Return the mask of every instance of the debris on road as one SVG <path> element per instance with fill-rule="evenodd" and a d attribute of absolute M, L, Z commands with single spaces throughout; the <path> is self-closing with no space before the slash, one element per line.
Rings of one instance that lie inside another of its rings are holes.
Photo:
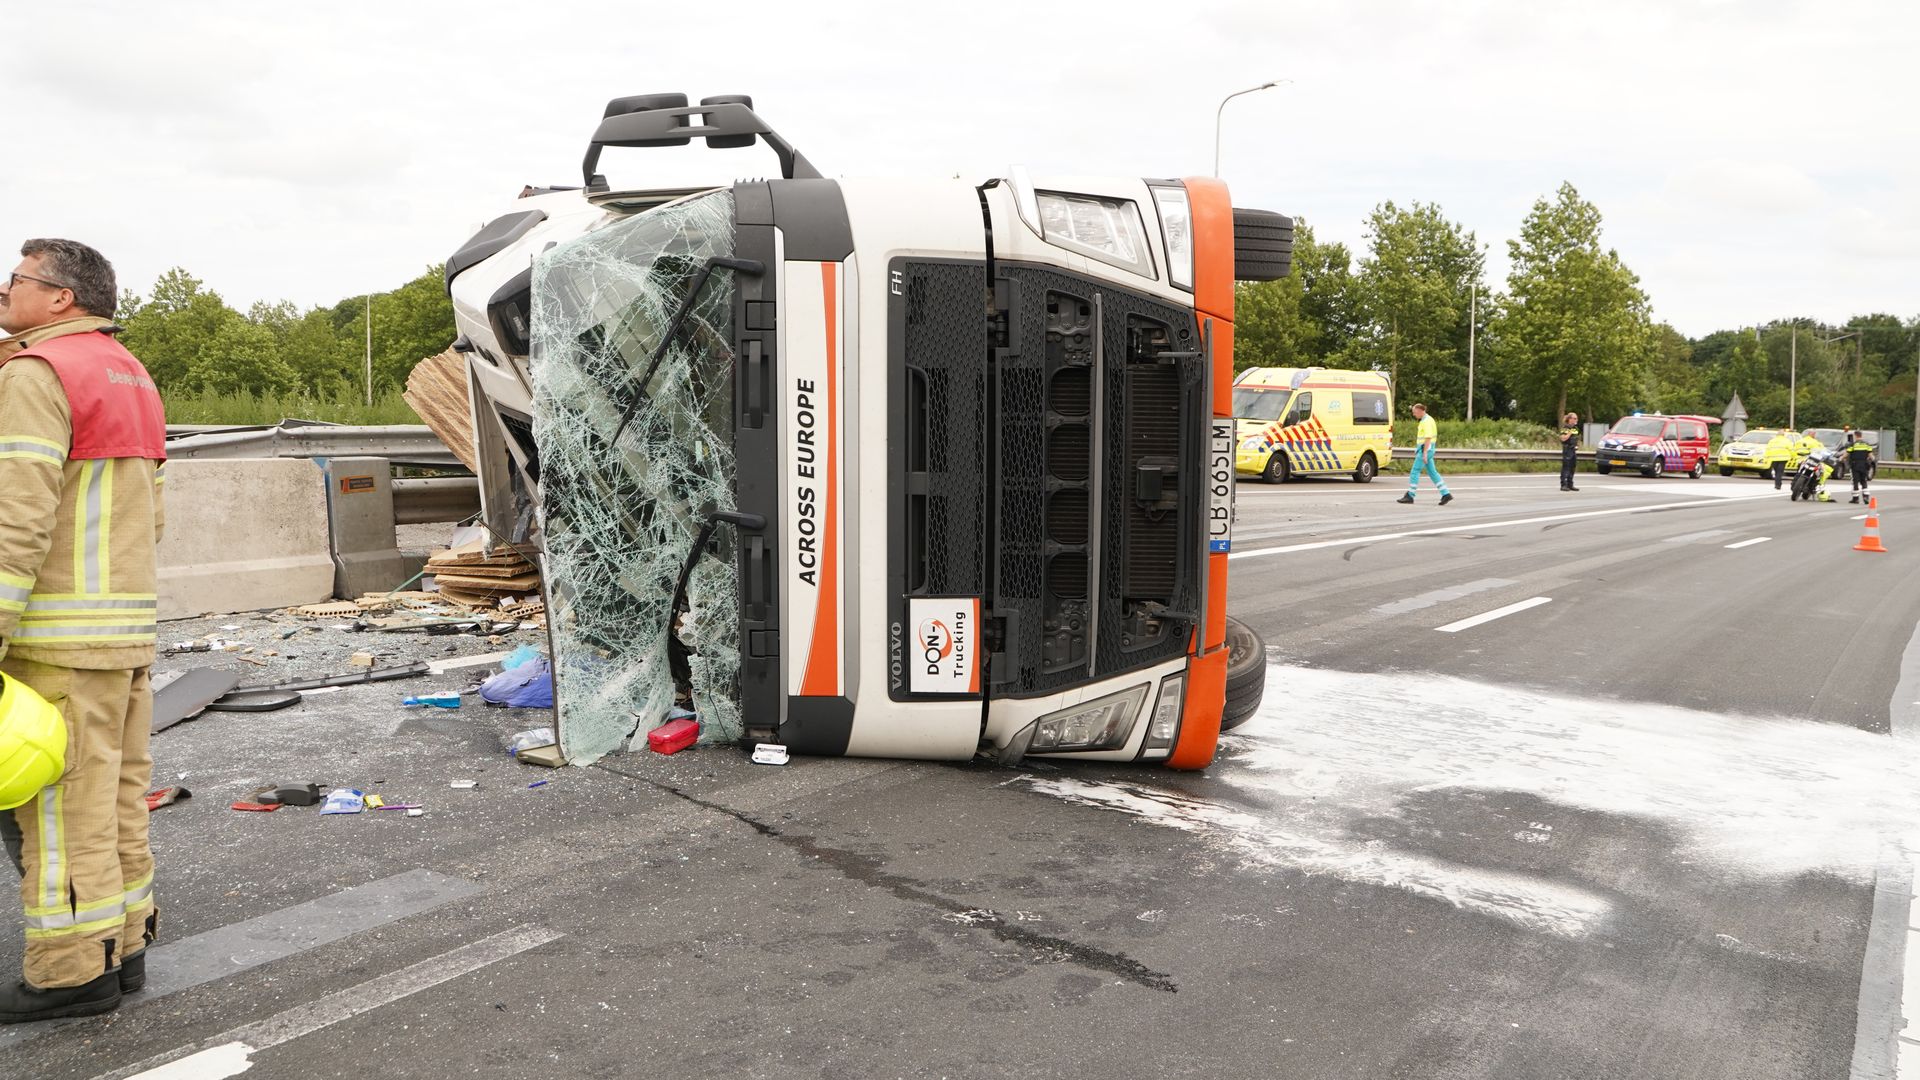
<path fill-rule="evenodd" d="M 494 675 L 481 684 L 479 691 L 481 698 L 491 704 L 513 707 L 549 708 L 553 706 L 553 684 L 550 666 L 545 659 L 538 659 Z"/>
<path fill-rule="evenodd" d="M 462 704 L 460 693 L 443 691 L 405 697 L 402 702 L 404 707 L 433 707 L 447 709 L 460 709 Z"/>
<path fill-rule="evenodd" d="M 198 716 L 214 701 L 225 696 L 238 686 L 241 677 L 234 673 L 211 668 L 195 668 L 180 674 L 155 690 L 153 696 L 153 711 L 150 733 L 158 733 L 178 723 Z"/>
<path fill-rule="evenodd" d="M 433 576 L 439 596 L 479 609 L 489 609 L 519 603 L 529 595 L 537 596 L 541 591 L 540 573 L 523 551 L 511 547 L 490 553 L 485 539 L 434 552 L 429 558 L 426 571 Z"/>
<path fill-rule="evenodd" d="M 340 815 L 361 813 L 365 807 L 365 794 L 357 789 L 345 788 L 331 791 L 319 810 L 321 815 Z"/>
<path fill-rule="evenodd" d="M 254 794 L 255 801 L 293 806 L 308 806 L 317 805 L 321 800 L 320 785 L 313 783 L 284 785 L 259 789 Z"/>
<path fill-rule="evenodd" d="M 451 782 L 450 787 L 455 790 L 472 790 L 478 788 L 478 782 L 474 780 L 456 780 Z"/>
<path fill-rule="evenodd" d="M 207 711 L 226 712 L 244 712 L 255 713 L 276 711 L 301 703 L 302 697 L 297 691 L 265 690 L 243 691 L 237 689 L 209 703 L 206 707 Z"/>
<path fill-rule="evenodd" d="M 552 745 L 539 746 L 524 750 L 515 755 L 517 761 L 549 768 L 560 768 L 568 763 L 557 743 Z"/>
<path fill-rule="evenodd" d="M 350 658 L 348 663 L 352 666 L 372 668 L 376 663 L 376 659 L 373 654 L 366 652 L 356 652 Z"/>
<path fill-rule="evenodd" d="M 787 765 L 790 759 L 788 752 L 784 745 L 764 743 L 757 743 L 751 755 L 752 762 L 756 764 L 771 765 Z"/>
<path fill-rule="evenodd" d="M 169 786 L 147 793 L 144 798 L 147 809 L 151 812 L 172 804 L 191 798 L 191 792 L 183 786 Z"/>
<path fill-rule="evenodd" d="M 553 727 L 541 727 L 517 733 L 508 740 L 508 748 L 509 755 L 517 757 L 526 751 L 555 745 L 557 741 Z"/>
<path fill-rule="evenodd" d="M 261 803 L 242 800 L 231 804 L 230 809 L 237 811 L 266 813 L 276 811 L 282 807 L 280 803 Z"/>
<path fill-rule="evenodd" d="M 649 731 L 647 739 L 650 750 L 665 755 L 674 754 L 696 742 L 700 732 L 700 726 L 691 714 L 685 714 Z"/>

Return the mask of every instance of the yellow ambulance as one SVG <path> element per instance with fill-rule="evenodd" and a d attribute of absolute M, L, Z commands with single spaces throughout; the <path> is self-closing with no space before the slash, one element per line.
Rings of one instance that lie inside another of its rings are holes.
<path fill-rule="evenodd" d="M 1355 482 L 1368 483 L 1391 458 L 1393 406 L 1389 377 L 1374 371 L 1315 368 L 1249 368 L 1235 379 L 1233 399 L 1237 441 L 1235 472 L 1279 484 L 1294 476 L 1350 476 Z"/>

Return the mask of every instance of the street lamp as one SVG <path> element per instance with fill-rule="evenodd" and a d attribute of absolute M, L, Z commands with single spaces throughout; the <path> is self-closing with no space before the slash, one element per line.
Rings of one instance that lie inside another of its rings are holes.
<path fill-rule="evenodd" d="M 1214 166 L 1212 175 L 1217 178 L 1219 173 L 1221 122 L 1225 104 L 1236 97 L 1275 87 L 1284 83 L 1291 83 L 1291 79 L 1279 79 L 1232 93 L 1223 98 L 1216 112 L 1216 133 Z"/>

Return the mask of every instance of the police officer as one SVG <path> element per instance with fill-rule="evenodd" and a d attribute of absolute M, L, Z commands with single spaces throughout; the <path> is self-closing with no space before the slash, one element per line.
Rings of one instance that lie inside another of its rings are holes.
<path fill-rule="evenodd" d="M 1868 486 L 1873 463 L 1874 446 L 1866 441 L 1863 432 L 1855 432 L 1849 445 L 1845 446 L 1845 451 L 1853 493 L 1849 501 L 1853 503 L 1867 503 L 1870 498 Z"/>
<path fill-rule="evenodd" d="M 1560 479 L 1560 491 L 1577 491 L 1573 481 L 1576 466 L 1579 441 L 1578 416 L 1573 412 L 1568 412 L 1565 416 L 1559 432 L 1562 453 Z"/>

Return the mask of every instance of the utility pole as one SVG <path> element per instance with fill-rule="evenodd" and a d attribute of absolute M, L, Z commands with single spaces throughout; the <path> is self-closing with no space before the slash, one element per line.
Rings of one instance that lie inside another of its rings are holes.
<path fill-rule="evenodd" d="M 371 293 L 367 294 L 366 315 L 365 387 L 365 405 L 370 408 L 372 404 L 371 338 L 372 318 Z"/>
<path fill-rule="evenodd" d="M 1474 396 L 1475 350 L 1477 319 L 1477 281 L 1472 286 L 1470 302 L 1469 347 L 1469 378 L 1466 417 L 1468 421 L 1473 420 L 1474 408 Z"/>
<path fill-rule="evenodd" d="M 1796 412 L 1797 402 L 1797 322 L 1792 329 L 1790 356 L 1790 387 L 1789 430 L 1797 430 Z"/>

